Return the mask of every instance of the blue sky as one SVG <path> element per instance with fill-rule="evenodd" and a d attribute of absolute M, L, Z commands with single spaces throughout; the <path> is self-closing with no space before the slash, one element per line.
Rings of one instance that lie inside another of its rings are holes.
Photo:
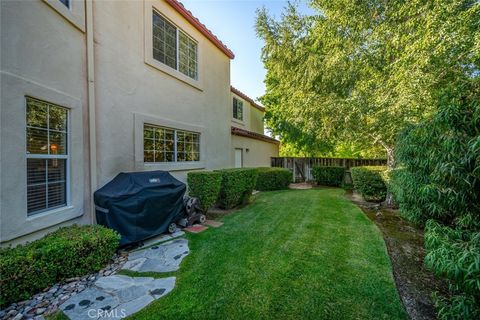
<path fill-rule="evenodd" d="M 263 44 L 261 40 L 257 38 L 254 26 L 257 8 L 266 7 L 270 14 L 278 18 L 281 14 L 288 2 L 280 0 L 261 1 L 253 0 L 183 0 L 182 3 L 189 10 L 224 43 L 235 53 L 235 59 L 231 61 L 231 84 L 245 93 L 255 100 L 264 93 L 265 87 L 263 82 L 265 73 L 261 59 L 261 49 Z"/>

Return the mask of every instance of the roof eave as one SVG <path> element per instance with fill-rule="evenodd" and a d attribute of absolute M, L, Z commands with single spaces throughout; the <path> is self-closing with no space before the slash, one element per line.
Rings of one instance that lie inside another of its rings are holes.
<path fill-rule="evenodd" d="M 251 105 L 262 112 L 265 112 L 265 108 L 257 103 L 251 98 L 236 88 L 232 86 L 231 87 L 231 92 L 232 92 L 237 95 L 248 101 Z"/>
<path fill-rule="evenodd" d="M 236 127 L 232 126 L 231 129 L 231 134 L 234 135 L 241 136 L 266 142 L 276 144 L 281 143 L 277 140 L 268 136 Z"/>
<path fill-rule="evenodd" d="M 214 35 L 210 30 L 195 17 L 194 17 L 192 13 L 183 6 L 179 1 L 175 0 L 164 0 L 179 13 L 191 24 L 201 33 L 208 39 L 219 49 L 232 60 L 235 56 L 233 52 Z"/>

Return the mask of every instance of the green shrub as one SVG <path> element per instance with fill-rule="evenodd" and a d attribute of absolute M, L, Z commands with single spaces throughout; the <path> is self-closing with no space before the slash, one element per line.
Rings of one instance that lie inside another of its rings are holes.
<path fill-rule="evenodd" d="M 278 190 L 287 189 L 289 185 L 292 181 L 292 173 L 288 169 L 280 168 L 263 167 L 261 168 L 257 168 L 258 172 L 258 176 L 255 190 L 263 191 Z"/>
<path fill-rule="evenodd" d="M 351 168 L 351 174 L 354 188 L 359 192 L 366 201 L 372 201 L 379 202 L 385 200 L 387 192 L 386 179 L 385 180 L 386 172 L 386 168 L 379 166 L 365 166 L 361 167 L 355 167 Z"/>
<path fill-rule="evenodd" d="M 334 166 L 317 166 L 312 168 L 312 174 L 315 180 L 318 185 L 333 186 L 341 186 L 344 179 L 345 171 L 346 170 L 344 167 Z"/>
<path fill-rule="evenodd" d="M 110 260 L 119 244 L 120 237 L 116 232 L 98 225 L 88 226 L 75 226 L 65 227 L 47 235 L 43 238 L 24 245 L 20 245 L 14 248 L 4 248 L 0 250 L 0 307 L 3 307 L 13 302 L 26 299 L 43 289 L 67 278 L 80 276 L 99 271 Z"/>
<path fill-rule="evenodd" d="M 219 197 L 219 206 L 225 209 L 230 209 L 248 201 L 256 185 L 258 174 L 257 168 L 235 168 L 233 169 L 228 169 L 218 170 L 222 177 L 221 187 Z"/>
<path fill-rule="evenodd" d="M 432 118 L 404 130 L 399 136 L 395 147 L 397 167 L 392 173 L 390 186 L 403 216 L 409 220 L 421 225 L 426 225 L 425 231 L 426 265 L 438 275 L 446 277 L 450 283 L 450 297 L 436 296 L 439 319 L 480 319 L 480 313 L 480 104 L 480 94 L 462 88 L 460 100 L 447 99 Z"/>
<path fill-rule="evenodd" d="M 437 276 L 444 276 L 452 280 L 450 287 L 451 295 L 450 300 L 436 294 L 435 301 L 441 319 L 480 319 L 480 309 L 479 305 L 480 301 L 480 232 L 474 232 L 462 230 L 441 225 L 433 220 L 429 220 L 426 225 L 425 232 L 425 246 L 427 253 L 425 259 L 425 263 L 427 267 L 434 271 Z"/>
<path fill-rule="evenodd" d="M 187 173 L 187 180 L 189 192 L 190 196 L 198 198 L 203 211 L 206 212 L 215 204 L 219 196 L 222 176 L 219 172 L 209 171 L 196 171 Z"/>

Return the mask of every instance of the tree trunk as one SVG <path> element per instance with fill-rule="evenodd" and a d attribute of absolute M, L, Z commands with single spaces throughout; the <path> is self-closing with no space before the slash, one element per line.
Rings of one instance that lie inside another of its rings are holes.
<path fill-rule="evenodd" d="M 385 145 L 383 145 L 386 150 L 387 156 L 387 171 L 390 172 L 395 168 L 395 164 L 394 149 Z M 395 202 L 394 201 L 393 195 L 388 186 L 387 187 L 387 193 L 385 201 L 383 202 L 383 206 L 391 208 L 396 206 Z"/>

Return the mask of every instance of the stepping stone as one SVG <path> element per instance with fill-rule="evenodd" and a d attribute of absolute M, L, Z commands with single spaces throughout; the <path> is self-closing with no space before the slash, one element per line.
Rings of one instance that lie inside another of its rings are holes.
<path fill-rule="evenodd" d="M 290 189 L 295 189 L 302 190 L 311 189 L 312 187 L 313 186 L 309 183 L 291 183 L 289 186 Z"/>
<path fill-rule="evenodd" d="M 112 275 L 114 276 L 103 277 L 97 280 L 93 287 L 87 289 L 69 299 L 59 307 L 70 319 L 76 320 L 109 318 L 107 319 L 122 319 L 140 310 L 153 301 L 162 297 L 172 291 L 175 285 L 176 278 L 172 277 L 157 279 L 149 277 L 131 277 L 120 275 Z"/>
<path fill-rule="evenodd" d="M 156 244 L 174 239 L 182 236 L 186 233 L 180 230 L 178 230 L 172 234 L 164 234 L 148 239 L 144 241 L 142 246 L 138 247 L 141 248 L 145 248 Z"/>
<path fill-rule="evenodd" d="M 130 253 L 127 261 L 122 268 L 126 270 L 141 272 L 169 272 L 178 270 L 183 258 L 189 254 L 188 244 L 188 240 L 182 238 L 162 243 L 156 246 Z"/>
<path fill-rule="evenodd" d="M 192 233 L 199 233 L 204 231 L 208 229 L 208 227 L 201 225 L 195 225 L 182 229 L 185 231 Z"/>
<path fill-rule="evenodd" d="M 155 300 L 155 298 L 150 295 L 145 295 L 130 301 L 119 306 L 118 308 L 126 314 L 126 316 L 130 315 L 139 311 Z"/>
<path fill-rule="evenodd" d="M 204 222 L 204 226 L 205 225 L 212 227 L 217 228 L 223 225 L 223 222 L 218 221 L 214 220 L 207 220 Z"/>
<path fill-rule="evenodd" d="M 105 277 L 101 277 L 96 281 L 94 285 L 99 288 L 107 292 L 113 292 L 120 289 L 134 285 L 133 284 L 133 278 L 128 276 L 122 275 L 112 275 Z"/>
<path fill-rule="evenodd" d="M 136 259 L 134 257 L 133 260 L 127 260 L 127 262 L 123 265 L 122 269 L 127 270 L 138 271 L 141 266 L 147 259 L 148 258 L 141 257 Z"/>
<path fill-rule="evenodd" d="M 85 290 L 69 299 L 59 307 L 66 316 L 73 320 L 82 320 L 88 318 L 93 319 L 97 319 L 100 317 L 96 310 L 107 309 L 111 309 L 117 307 L 120 303 L 118 298 L 94 287 L 85 289 Z M 88 310 L 95 310 L 90 312 L 90 315 Z"/>

